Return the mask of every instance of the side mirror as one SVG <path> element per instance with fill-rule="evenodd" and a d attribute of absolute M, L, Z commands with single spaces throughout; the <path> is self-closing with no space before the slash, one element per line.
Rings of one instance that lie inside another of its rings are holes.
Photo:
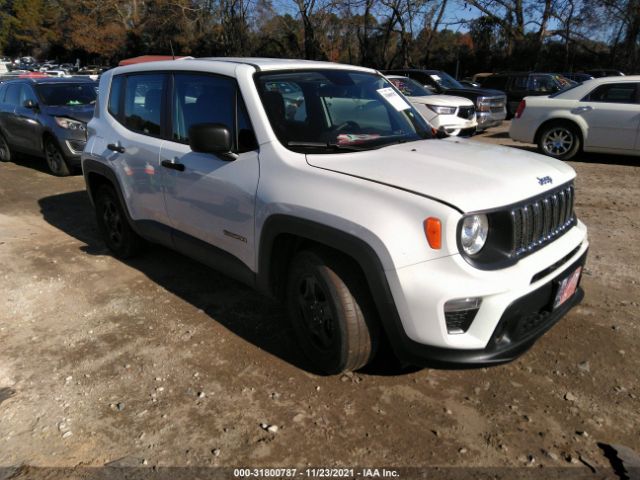
<path fill-rule="evenodd" d="M 34 110 L 37 109 L 38 105 L 37 103 L 30 99 L 28 99 L 23 102 L 23 105 L 25 108 Z"/>
<path fill-rule="evenodd" d="M 192 125 L 188 132 L 190 149 L 194 152 L 216 154 L 228 160 L 235 160 L 238 156 L 231 151 L 233 147 L 233 143 L 231 133 L 227 126 L 220 123 L 204 123 Z"/>

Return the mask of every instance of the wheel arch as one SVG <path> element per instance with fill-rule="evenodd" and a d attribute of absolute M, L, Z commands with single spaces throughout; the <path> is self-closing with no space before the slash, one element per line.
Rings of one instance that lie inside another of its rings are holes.
<path fill-rule="evenodd" d="M 534 137 L 534 143 L 538 144 L 540 136 L 546 127 L 553 124 L 561 124 L 559 123 L 569 124 L 576 127 L 577 131 L 580 136 L 581 146 L 584 147 L 584 143 L 588 129 L 584 120 L 566 116 L 556 116 L 546 120 L 542 123 L 539 126 L 536 130 Z"/>
<path fill-rule="evenodd" d="M 382 328 L 399 358 L 407 351 L 407 341 L 409 340 L 404 331 L 381 260 L 373 247 L 362 239 L 350 233 L 317 222 L 283 214 L 275 214 L 268 218 L 264 223 L 259 244 L 258 271 L 256 278 L 256 288 L 264 294 L 282 298 L 287 272 L 294 254 L 304 248 L 318 246 L 331 249 L 349 258 L 360 269 L 375 304 Z"/>

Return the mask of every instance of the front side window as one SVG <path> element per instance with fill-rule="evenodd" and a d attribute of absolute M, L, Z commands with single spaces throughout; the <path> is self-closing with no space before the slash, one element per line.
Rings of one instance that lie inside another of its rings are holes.
<path fill-rule="evenodd" d="M 189 143 L 189 128 L 195 124 L 214 123 L 223 124 L 235 135 L 234 121 L 235 115 L 236 89 L 235 81 L 229 78 L 209 75 L 186 73 L 176 73 L 174 77 L 174 84 L 172 104 L 172 130 L 171 137 L 174 142 Z"/>
<path fill-rule="evenodd" d="M 69 83 L 57 83 L 41 84 L 36 87 L 38 95 L 44 105 L 57 106 L 76 106 L 91 105 L 95 104 L 97 95 L 96 88 L 96 84 L 87 82 L 75 84 Z"/>
<path fill-rule="evenodd" d="M 131 130 L 147 135 L 154 136 L 161 136 L 161 122 L 163 106 L 163 93 L 165 90 L 165 75 L 161 74 L 136 74 L 127 77 L 125 93 L 123 119 L 124 125 Z"/>
<path fill-rule="evenodd" d="M 20 104 L 20 99 L 22 87 L 22 84 L 18 83 L 12 83 L 8 85 L 5 99 L 5 103 L 16 106 Z"/>
<path fill-rule="evenodd" d="M 271 125 L 281 143 L 288 148 L 295 151 L 315 150 L 321 153 L 378 148 L 394 143 L 418 140 L 432 137 L 431 129 L 413 107 L 397 92 L 386 78 L 376 74 L 346 70 L 308 70 L 292 72 L 257 74 L 256 82 L 261 99 Z"/>
<path fill-rule="evenodd" d="M 594 102 L 617 103 L 635 104 L 638 103 L 637 96 L 637 83 L 615 83 L 613 84 L 607 84 L 599 86 L 589 94 L 585 100 Z"/>

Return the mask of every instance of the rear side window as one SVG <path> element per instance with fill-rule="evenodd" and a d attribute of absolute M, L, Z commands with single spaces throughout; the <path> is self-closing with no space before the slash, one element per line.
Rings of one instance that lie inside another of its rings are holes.
<path fill-rule="evenodd" d="M 482 82 L 482 88 L 491 88 L 500 90 L 504 90 L 506 88 L 506 84 L 508 77 L 502 76 L 491 76 L 487 78 Z"/>
<path fill-rule="evenodd" d="M 6 93 L 5 103 L 13 105 L 18 105 L 19 103 L 21 91 L 21 84 L 17 83 L 13 83 L 8 85 L 7 94 Z"/>
<path fill-rule="evenodd" d="M 141 74 L 127 76 L 124 104 L 123 122 L 126 127 L 132 130 L 146 135 L 155 136 L 161 136 L 161 122 L 163 111 L 163 94 L 165 87 L 165 75 L 161 74 Z"/>
<path fill-rule="evenodd" d="M 112 79 L 109 96 L 108 107 L 108 112 L 116 118 L 120 118 L 121 112 L 121 96 L 124 83 L 126 77 L 120 76 L 114 76 Z"/>
<path fill-rule="evenodd" d="M 511 86 L 512 90 L 526 90 L 528 87 L 528 77 L 526 76 L 517 76 L 512 79 Z"/>
<path fill-rule="evenodd" d="M 584 100 L 595 102 L 616 103 L 637 104 L 637 83 L 617 83 L 615 84 L 607 84 L 599 86 L 587 96 Z"/>

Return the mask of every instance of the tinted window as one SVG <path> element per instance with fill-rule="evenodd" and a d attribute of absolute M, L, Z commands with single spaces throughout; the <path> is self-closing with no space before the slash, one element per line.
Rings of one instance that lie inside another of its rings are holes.
<path fill-rule="evenodd" d="M 637 84 L 633 83 L 622 83 L 620 84 L 608 84 L 599 86 L 588 96 L 587 100 L 597 102 L 620 103 L 637 103 L 637 97 L 636 92 L 637 88 Z"/>
<path fill-rule="evenodd" d="M 528 86 L 528 77 L 526 76 L 515 76 L 517 77 L 513 77 L 511 84 L 511 88 L 515 90 L 526 90 Z"/>
<path fill-rule="evenodd" d="M 502 76 L 491 76 L 487 78 L 482 82 L 482 88 L 491 88 L 500 90 L 504 90 L 506 88 L 506 84 L 508 77 Z"/>
<path fill-rule="evenodd" d="M 5 100 L 6 103 L 13 105 L 18 105 L 20 97 L 21 91 L 21 84 L 17 83 L 8 84 L 8 88 Z"/>
<path fill-rule="evenodd" d="M 147 74 L 143 75 L 132 75 L 127 77 L 124 107 L 124 125 L 130 129 L 147 135 L 160 136 L 161 132 L 161 126 L 163 95 L 165 80 L 165 75 L 159 74 Z"/>
<path fill-rule="evenodd" d="M 125 78 L 122 76 L 116 76 L 112 78 L 109 96 L 108 106 L 108 110 L 114 117 L 119 118 L 121 113 L 120 110 L 121 102 L 120 102 L 122 90 L 124 84 Z"/>
<path fill-rule="evenodd" d="M 539 92 L 548 92 L 557 91 L 558 87 L 552 76 L 546 75 L 533 75 L 529 77 L 528 89 L 532 91 Z"/>
<path fill-rule="evenodd" d="M 32 87 L 31 86 L 27 84 L 23 84 L 20 92 L 19 105 L 23 105 L 27 100 L 31 100 L 32 102 L 37 103 L 37 99 Z"/>
<path fill-rule="evenodd" d="M 43 104 L 54 106 L 69 106 L 90 105 L 95 103 L 97 94 L 96 91 L 96 85 L 91 83 L 71 84 L 64 83 L 52 84 L 41 84 L 36 87 Z"/>
<path fill-rule="evenodd" d="M 238 96 L 238 122 L 237 120 L 238 128 L 238 153 L 241 153 L 249 151 L 256 150 L 258 147 L 254 132 L 245 106 L 240 96 Z"/>
<path fill-rule="evenodd" d="M 177 142 L 188 143 L 188 129 L 193 125 L 205 123 L 218 123 L 226 125 L 234 135 L 235 94 L 236 88 L 235 81 L 227 78 L 208 75 L 188 74 L 175 74 L 174 89 L 172 104 L 172 139 Z"/>

